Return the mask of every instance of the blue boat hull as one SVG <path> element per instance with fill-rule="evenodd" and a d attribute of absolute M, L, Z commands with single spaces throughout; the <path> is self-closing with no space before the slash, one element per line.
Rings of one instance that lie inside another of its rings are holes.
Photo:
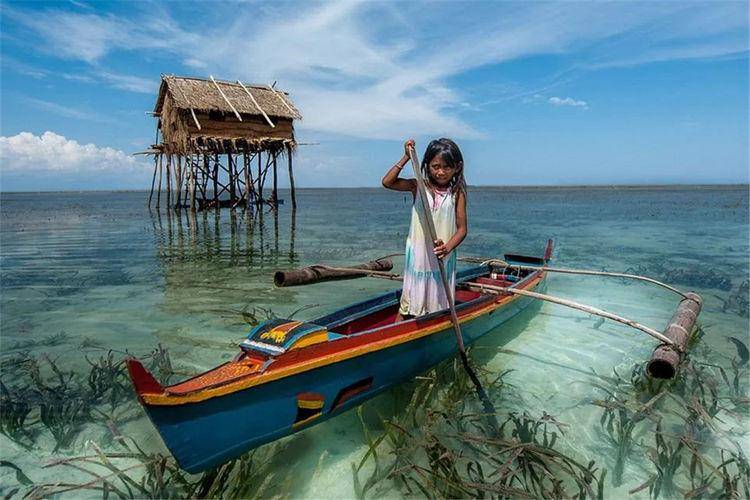
<path fill-rule="evenodd" d="M 159 431 L 164 442 L 183 469 L 195 473 L 217 466 L 254 448 L 328 419 L 359 404 L 388 388 L 408 380 L 456 354 L 456 340 L 451 326 L 417 339 L 248 388 L 229 394 L 175 407 L 144 404 L 150 418 Z M 531 304 L 532 298 L 516 297 L 506 305 L 462 323 L 463 338 L 466 346 L 511 319 Z M 298 402 L 300 393 L 313 393 L 321 396 L 322 407 L 312 419 L 300 422 L 300 408 Z M 398 298 L 398 291 L 359 304 L 372 309 L 388 305 Z M 336 402 L 343 388 L 358 387 L 360 391 L 345 401 Z M 340 312 L 320 319 L 320 324 L 334 324 L 338 316 L 348 316 Z M 545 285 L 542 279 L 535 289 L 539 290 Z M 464 279 L 477 274 L 465 273 Z"/>

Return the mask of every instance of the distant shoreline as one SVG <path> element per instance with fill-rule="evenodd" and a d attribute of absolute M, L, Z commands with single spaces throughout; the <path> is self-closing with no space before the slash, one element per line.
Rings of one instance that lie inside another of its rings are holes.
<path fill-rule="evenodd" d="M 674 190 L 697 189 L 737 189 L 741 188 L 750 189 L 750 183 L 734 183 L 732 184 L 604 184 L 580 185 L 469 185 L 468 189 L 494 189 L 533 190 L 580 190 L 584 189 L 595 190 Z M 150 189 L 97 189 L 87 190 L 73 189 L 71 190 L 27 191 L 0 191 L 0 196 L 10 194 L 64 194 L 87 193 L 148 193 Z M 297 187 L 296 191 L 341 190 L 381 190 L 385 188 L 377 186 L 360 186 L 358 187 Z M 282 187 L 279 191 L 288 191 L 289 187 Z"/>

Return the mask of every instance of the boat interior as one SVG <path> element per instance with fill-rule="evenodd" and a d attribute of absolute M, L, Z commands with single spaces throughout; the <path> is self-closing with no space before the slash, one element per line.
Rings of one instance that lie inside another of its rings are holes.
<path fill-rule="evenodd" d="M 401 290 L 387 293 L 340 310 L 309 323 L 281 318 L 270 320 L 255 327 L 240 345 L 241 353 L 233 360 L 195 377 L 165 388 L 168 393 L 178 395 L 223 384 L 246 376 L 263 372 L 279 356 L 287 352 L 394 324 L 398 310 Z M 489 270 L 486 266 L 458 272 L 455 298 L 457 307 L 478 299 L 484 294 L 466 288 L 467 282 L 504 287 L 511 287 L 524 281 L 533 271 L 518 271 L 512 274 L 503 273 L 498 269 Z M 443 312 L 431 313 L 437 315 Z"/>

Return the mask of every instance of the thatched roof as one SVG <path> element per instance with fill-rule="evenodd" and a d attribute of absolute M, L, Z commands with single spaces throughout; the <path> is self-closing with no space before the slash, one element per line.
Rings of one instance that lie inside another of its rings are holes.
<path fill-rule="evenodd" d="M 286 92 L 269 86 L 225 81 L 216 79 L 216 84 L 210 79 L 163 75 L 158 97 L 155 108 L 155 113 L 160 114 L 164 103 L 165 97 L 168 91 L 174 102 L 174 106 L 179 109 L 209 112 L 218 111 L 229 114 L 234 114 L 232 108 L 227 101 L 241 114 L 262 116 L 259 106 L 269 117 L 277 117 L 298 120 L 301 116 Z M 217 85 L 225 95 L 226 100 L 217 89 Z M 252 94 L 252 99 L 248 94 Z"/>

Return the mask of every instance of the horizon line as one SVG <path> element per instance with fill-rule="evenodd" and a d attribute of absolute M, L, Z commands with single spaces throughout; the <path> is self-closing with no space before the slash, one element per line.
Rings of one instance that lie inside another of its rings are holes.
<path fill-rule="evenodd" d="M 736 183 L 678 183 L 656 184 L 542 184 L 526 184 L 468 185 L 467 188 L 494 188 L 549 189 L 605 189 L 622 188 L 626 189 L 663 188 L 689 188 L 712 187 L 716 188 L 743 187 L 750 189 L 750 182 Z M 91 193 L 134 192 L 150 192 L 149 188 L 137 189 L 133 188 L 115 189 L 78 189 L 56 190 L 16 191 L 0 191 L 0 195 L 8 194 Z M 294 191 L 332 189 L 388 189 L 381 186 L 320 186 L 316 187 L 296 187 Z M 278 190 L 290 190 L 290 187 L 282 187 Z"/>

